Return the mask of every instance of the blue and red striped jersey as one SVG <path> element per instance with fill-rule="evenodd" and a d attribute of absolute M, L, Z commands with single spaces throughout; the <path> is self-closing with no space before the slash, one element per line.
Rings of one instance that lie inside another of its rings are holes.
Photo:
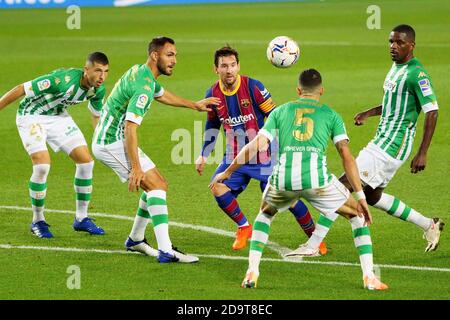
<path fill-rule="evenodd" d="M 275 107 L 269 92 L 260 81 L 244 76 L 238 76 L 238 84 L 236 88 L 233 92 L 225 92 L 220 81 L 215 82 L 206 93 L 206 97 L 218 97 L 221 101 L 218 106 L 211 106 L 211 111 L 208 112 L 205 128 L 205 139 L 202 151 L 202 155 L 206 157 L 213 151 L 216 138 L 219 130 L 222 125 L 225 133 L 227 149 L 225 155 L 228 160 L 232 161 L 245 144 L 252 140 L 263 126 L 265 119 Z M 264 163 L 270 160 L 270 151 L 262 152 L 258 155 L 257 163 Z M 217 129 L 212 133 L 207 133 L 211 129 Z"/>

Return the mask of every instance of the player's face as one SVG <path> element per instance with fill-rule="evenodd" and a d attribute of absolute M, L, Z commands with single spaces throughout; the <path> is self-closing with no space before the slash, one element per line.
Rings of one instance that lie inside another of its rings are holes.
<path fill-rule="evenodd" d="M 401 33 L 392 31 L 389 36 L 390 50 L 391 59 L 395 62 L 400 64 L 408 61 L 412 57 L 412 53 L 415 45 L 414 41 L 409 40 L 406 33 Z"/>
<path fill-rule="evenodd" d="M 173 69 L 177 61 L 176 60 L 176 55 L 177 53 L 175 45 L 174 45 L 170 43 L 166 43 L 157 53 L 157 58 L 156 65 L 160 74 L 163 74 L 169 76 L 173 73 Z"/>
<path fill-rule="evenodd" d="M 103 65 L 99 63 L 94 62 L 93 64 L 88 63 L 84 68 L 86 77 L 89 85 L 91 87 L 100 87 L 102 84 L 106 79 L 108 75 L 109 69 L 109 65 Z"/>
<path fill-rule="evenodd" d="M 236 83 L 238 74 L 240 70 L 240 66 L 236 59 L 234 55 L 226 56 L 219 57 L 218 62 L 218 66 L 215 68 L 215 72 L 219 75 L 221 81 L 224 85 L 228 87 L 232 87 Z"/>

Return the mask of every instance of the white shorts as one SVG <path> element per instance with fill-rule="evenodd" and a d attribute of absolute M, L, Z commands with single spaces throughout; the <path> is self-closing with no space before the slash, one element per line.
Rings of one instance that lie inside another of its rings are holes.
<path fill-rule="evenodd" d="M 286 191 L 276 190 L 269 182 L 263 194 L 263 200 L 280 211 L 285 211 L 300 198 L 304 198 L 316 209 L 323 214 L 326 215 L 334 213 L 347 201 L 350 196 L 350 192 L 333 174 L 333 178 L 329 185 L 323 188 L 308 189 L 297 191 Z"/>
<path fill-rule="evenodd" d="M 112 169 L 119 177 L 122 183 L 128 181 L 131 168 L 125 146 L 124 141 L 120 140 L 116 142 L 108 145 L 103 145 L 95 143 L 96 142 L 92 143 L 92 151 L 96 159 L 100 161 Z M 156 167 L 151 159 L 139 148 L 138 150 L 139 161 L 143 172 L 146 172 Z"/>
<path fill-rule="evenodd" d="M 370 142 L 365 148 L 361 150 L 356 160 L 359 171 L 360 177 L 364 184 L 369 186 L 374 189 L 378 187 L 385 188 L 403 163 L 404 162 L 391 157 L 376 145 Z"/>
<path fill-rule="evenodd" d="M 67 154 L 71 154 L 72 150 L 78 147 L 87 145 L 86 141 L 81 131 L 68 113 L 63 115 L 52 116 L 40 115 L 34 115 L 16 116 L 16 124 L 24 147 L 28 153 L 30 155 L 39 151 L 47 151 L 46 142 L 56 152 L 61 150 Z"/>

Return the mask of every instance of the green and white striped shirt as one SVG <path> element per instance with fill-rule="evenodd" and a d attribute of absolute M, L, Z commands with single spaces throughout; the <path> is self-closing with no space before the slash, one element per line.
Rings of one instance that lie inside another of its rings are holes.
<path fill-rule="evenodd" d="M 382 105 L 382 113 L 375 137 L 372 142 L 392 157 L 405 162 L 411 152 L 416 131 L 416 124 L 421 110 L 427 112 L 439 109 L 431 80 L 427 72 L 417 58 L 413 58 L 408 62 L 404 64 L 398 64 L 394 63 L 391 69 L 387 75 L 383 86 L 384 94 Z"/>
<path fill-rule="evenodd" d="M 81 80 L 83 76 L 83 69 L 70 68 L 68 69 L 59 69 L 30 81 L 24 83 L 25 97 L 20 103 L 18 110 L 18 116 L 31 115 L 47 115 L 51 116 L 64 114 L 69 106 L 81 103 L 89 99 L 88 109 L 96 116 L 100 116 L 100 112 L 102 108 L 105 92 L 105 88 L 103 84 L 97 88 L 93 87 L 88 89 L 81 87 Z"/>
<path fill-rule="evenodd" d="M 119 140 L 124 140 L 124 135 L 125 121 L 130 121 L 140 125 L 154 98 L 164 95 L 164 90 L 155 79 L 152 73 L 146 64 L 135 65 L 126 72 L 116 83 L 103 108 L 100 120 L 95 131 L 93 141 L 98 144 L 104 145 L 111 144 Z"/>
<path fill-rule="evenodd" d="M 302 98 L 296 101 L 284 104 L 276 108 L 269 116 L 264 126 L 259 132 L 271 141 L 277 136 L 279 144 L 278 160 L 268 181 L 278 190 L 301 190 L 315 188 L 322 188 L 328 185 L 332 179 L 332 175 L 327 170 L 326 151 L 330 137 L 334 144 L 342 140 L 348 140 L 344 123 L 340 115 L 327 106 L 315 100 Z"/>

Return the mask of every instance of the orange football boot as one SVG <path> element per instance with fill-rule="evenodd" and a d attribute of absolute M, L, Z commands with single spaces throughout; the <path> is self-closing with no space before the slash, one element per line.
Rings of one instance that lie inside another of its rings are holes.
<path fill-rule="evenodd" d="M 325 242 L 321 242 L 319 246 L 319 252 L 321 256 L 326 255 L 328 250 L 327 249 L 326 243 Z"/>
<path fill-rule="evenodd" d="M 247 225 L 249 226 L 239 227 L 236 233 L 236 238 L 232 246 L 233 251 L 234 250 L 239 250 L 245 248 L 247 244 L 248 239 L 251 238 L 252 232 L 252 225 Z"/>

